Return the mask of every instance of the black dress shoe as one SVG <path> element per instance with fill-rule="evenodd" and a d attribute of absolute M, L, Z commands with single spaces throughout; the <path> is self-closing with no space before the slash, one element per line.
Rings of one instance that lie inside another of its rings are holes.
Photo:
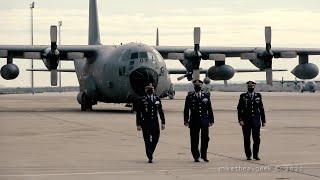
<path fill-rule="evenodd" d="M 148 162 L 149 163 L 153 163 L 153 162 L 150 158 Z"/>
<path fill-rule="evenodd" d="M 194 162 L 200 162 L 199 159 L 195 159 Z"/>
<path fill-rule="evenodd" d="M 206 158 L 201 158 L 204 160 L 202 161 L 208 162 L 210 161 Z"/>
<path fill-rule="evenodd" d="M 255 160 L 260 160 L 260 158 L 258 157 L 254 157 Z"/>
<path fill-rule="evenodd" d="M 247 157 L 247 160 L 251 160 L 251 158 L 249 157 Z"/>

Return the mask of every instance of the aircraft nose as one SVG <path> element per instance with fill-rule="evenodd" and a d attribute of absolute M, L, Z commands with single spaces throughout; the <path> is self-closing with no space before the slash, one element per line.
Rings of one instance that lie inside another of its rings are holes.
<path fill-rule="evenodd" d="M 150 82 L 151 84 L 152 82 L 156 89 L 156 87 L 158 83 L 158 75 L 156 71 L 150 68 L 138 68 L 131 73 L 129 77 L 130 79 L 130 83 L 133 90 L 137 95 L 142 96 L 145 94 L 145 86 L 149 84 Z"/>

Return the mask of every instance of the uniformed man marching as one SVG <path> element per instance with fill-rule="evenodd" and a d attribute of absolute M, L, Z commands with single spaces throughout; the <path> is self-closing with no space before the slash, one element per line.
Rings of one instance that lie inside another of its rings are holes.
<path fill-rule="evenodd" d="M 255 87 L 256 83 L 248 80 L 247 85 L 248 91 L 240 95 L 240 97 L 237 109 L 238 109 L 238 119 L 240 126 L 242 126 L 245 153 L 247 158 L 247 160 L 251 160 L 251 155 L 253 155 L 254 160 L 260 160 L 259 156 L 260 136 L 260 126 L 264 127 L 266 122 L 265 118 L 265 114 L 261 94 L 254 92 Z M 250 146 L 251 142 L 250 137 L 252 133 L 253 145 L 253 152 L 251 153 L 251 148 Z"/>
<path fill-rule="evenodd" d="M 165 118 L 161 103 L 160 98 L 155 95 L 154 94 L 154 87 L 151 83 L 145 87 L 145 90 L 147 95 L 142 97 L 138 100 L 137 108 L 136 119 L 137 130 L 140 131 L 142 130 L 145 144 L 146 154 L 149 160 L 148 163 L 153 163 L 153 154 L 156 148 L 159 139 L 160 133 L 159 123 L 157 114 L 159 113 L 161 121 L 161 130 L 165 130 Z"/>
<path fill-rule="evenodd" d="M 210 98 L 208 94 L 202 92 L 201 89 L 203 82 L 200 80 L 193 81 L 195 91 L 187 95 L 185 102 L 184 113 L 184 125 L 190 128 L 191 151 L 195 162 L 199 162 L 199 158 L 203 159 L 205 162 L 209 162 L 207 155 L 208 143 L 210 139 L 209 136 L 209 127 L 213 125 L 214 121 L 214 117 L 211 104 Z M 200 153 L 198 148 L 199 144 L 199 135 L 201 129 L 201 146 Z M 189 112 L 191 112 L 190 117 Z"/>

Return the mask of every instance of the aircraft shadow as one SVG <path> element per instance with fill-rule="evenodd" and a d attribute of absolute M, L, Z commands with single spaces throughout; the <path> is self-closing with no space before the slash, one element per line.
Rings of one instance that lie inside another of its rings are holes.
<path fill-rule="evenodd" d="M 130 111 L 132 110 L 122 109 L 99 109 L 95 110 L 95 109 L 92 110 L 82 111 L 78 109 L 70 108 L 62 108 L 60 109 L 56 108 L 48 109 L 50 108 L 42 109 L 11 109 L 7 108 L 3 109 L 0 108 L 0 114 L 1 112 L 18 113 L 52 113 L 56 112 L 69 113 L 88 113 L 86 114 L 95 113 L 101 113 L 124 114 L 134 114 Z"/>

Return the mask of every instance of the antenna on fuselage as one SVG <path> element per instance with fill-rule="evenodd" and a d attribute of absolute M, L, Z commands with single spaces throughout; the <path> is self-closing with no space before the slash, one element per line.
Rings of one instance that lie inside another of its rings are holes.
<path fill-rule="evenodd" d="M 156 46 L 159 46 L 159 31 L 157 27 L 156 36 Z"/>

